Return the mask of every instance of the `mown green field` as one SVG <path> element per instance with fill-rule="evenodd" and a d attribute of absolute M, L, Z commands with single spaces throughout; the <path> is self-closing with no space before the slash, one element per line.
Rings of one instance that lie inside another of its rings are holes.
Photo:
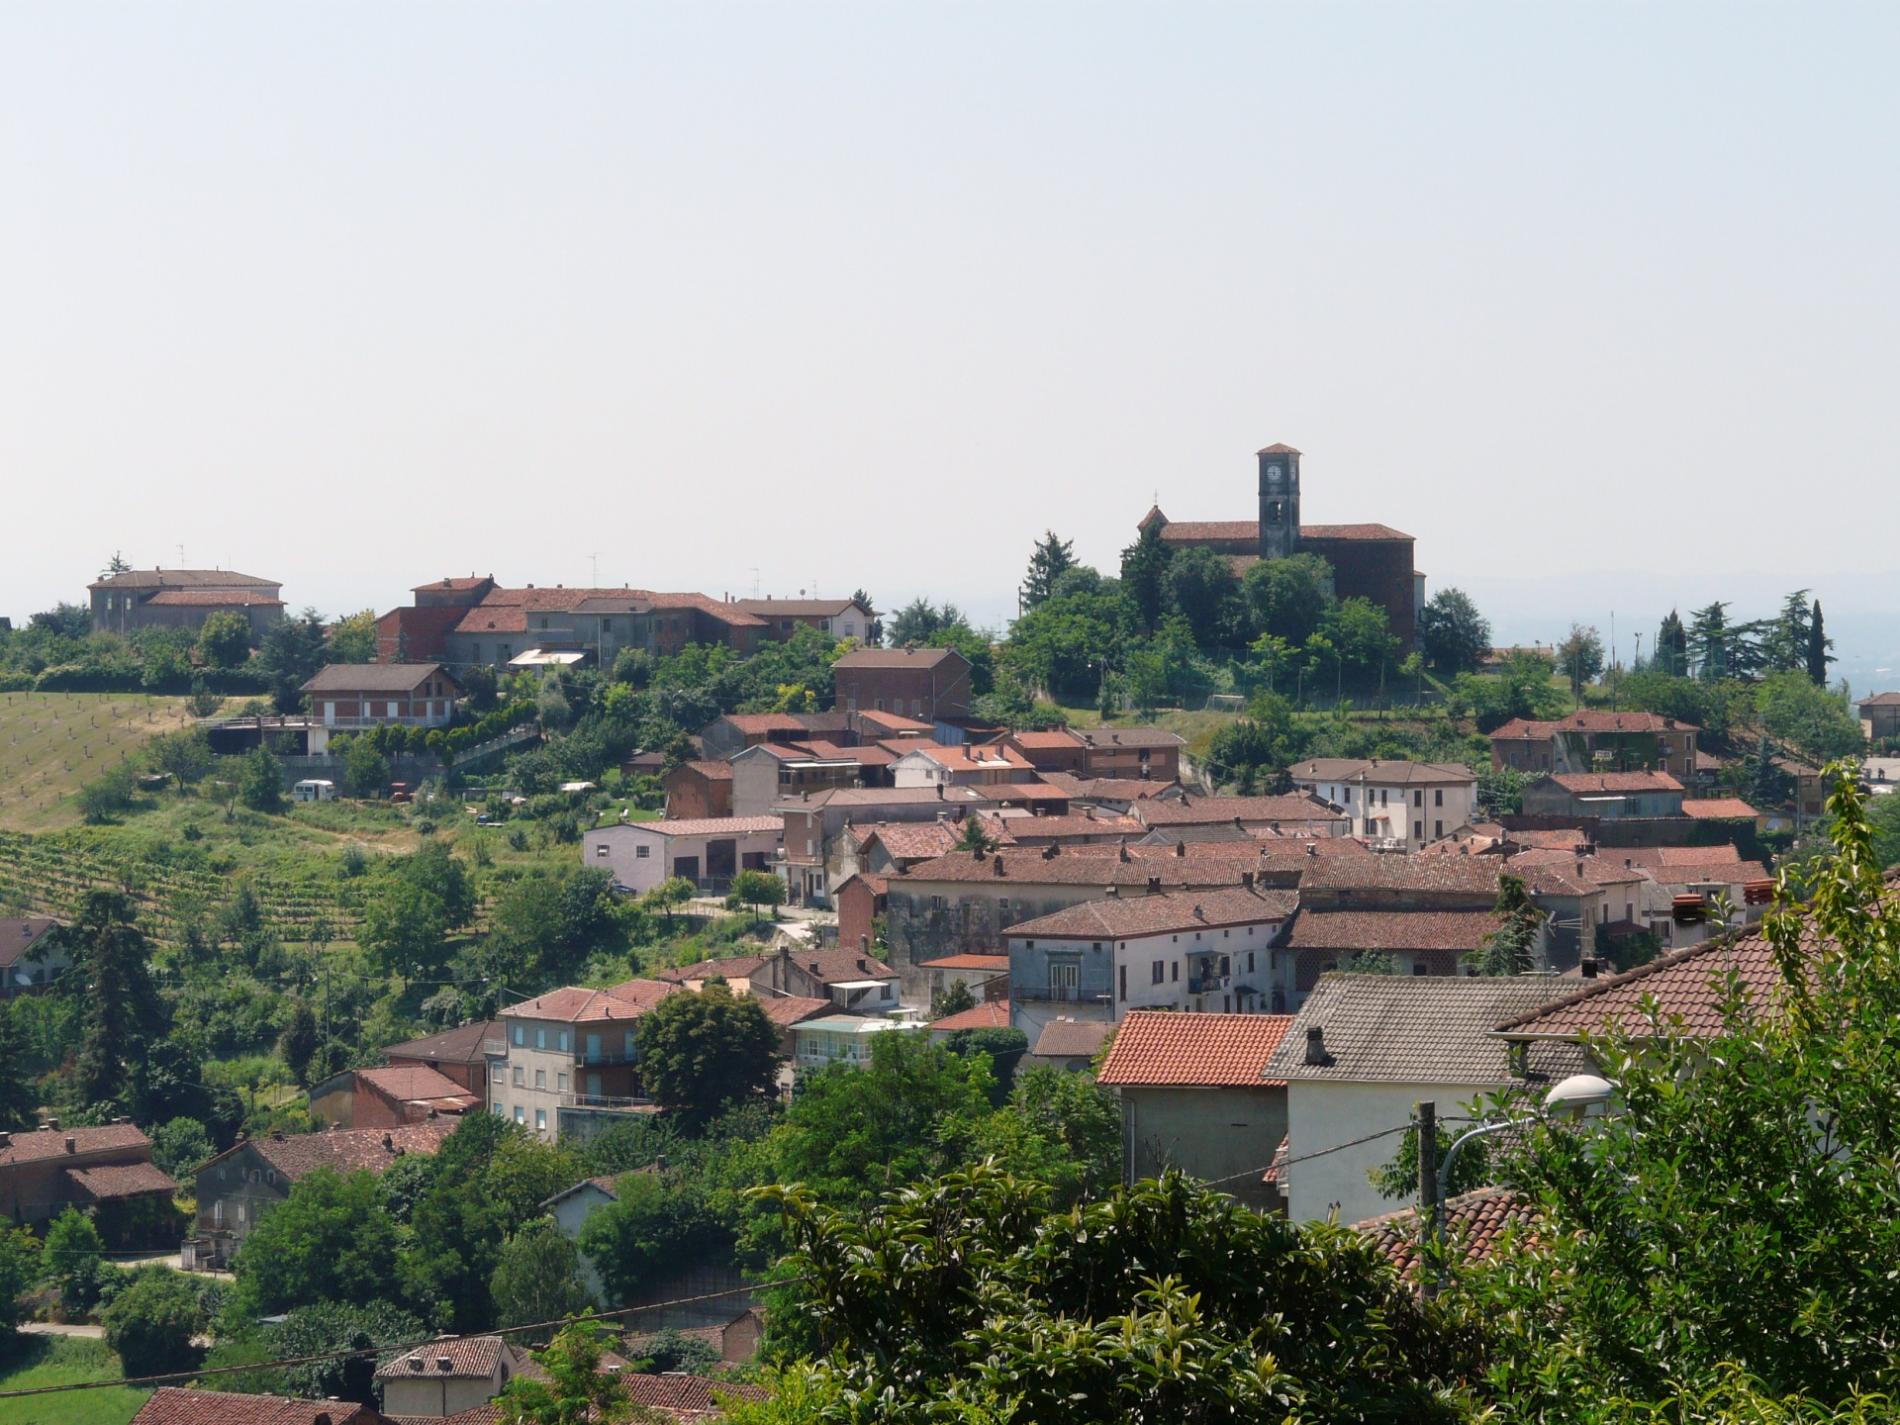
<path fill-rule="evenodd" d="M 35 1336 L 20 1338 L 0 1352 L 0 1392 L 120 1378 L 119 1359 L 101 1340 Z M 115 1387 L 36 1397 L 0 1399 L 0 1425 L 126 1425 L 149 1395 L 149 1390 Z"/>
<path fill-rule="evenodd" d="M 51 693 L 0 692 L 0 829 L 36 831 L 74 824 L 81 819 L 72 799 L 79 785 L 134 754 L 153 735 L 178 728 L 189 721 L 183 698 L 138 694 Z"/>

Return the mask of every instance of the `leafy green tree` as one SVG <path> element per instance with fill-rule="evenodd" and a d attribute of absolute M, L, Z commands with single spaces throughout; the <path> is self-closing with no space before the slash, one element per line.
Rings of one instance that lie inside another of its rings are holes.
<path fill-rule="evenodd" d="M 213 758 L 207 734 L 200 728 L 192 727 L 156 736 L 145 744 L 145 757 L 152 770 L 174 777 L 180 787 L 187 788 L 195 785 L 208 775 L 213 765 Z"/>
<path fill-rule="evenodd" d="M 1035 546 L 1024 581 L 1019 590 L 1019 605 L 1024 612 L 1036 607 L 1050 596 L 1059 578 L 1076 565 L 1071 542 L 1060 539 L 1051 529 Z"/>
<path fill-rule="evenodd" d="M 1263 560 L 1249 567 L 1242 583 L 1241 594 L 1251 629 L 1256 635 L 1272 635 L 1297 648 L 1319 630 L 1329 609 L 1334 605 L 1332 568 L 1321 556 L 1298 554 L 1288 558 Z"/>
<path fill-rule="evenodd" d="M 1580 698 L 1584 687 L 1599 678 L 1605 666 L 1605 651 L 1602 637 L 1595 627 L 1573 623 L 1567 635 L 1557 648 L 1556 669 L 1570 681 L 1573 695 Z"/>
<path fill-rule="evenodd" d="M 238 1280 L 237 1298 L 244 1314 L 253 1317 L 319 1301 L 360 1302 L 396 1296 L 398 1233 L 394 1222 L 383 1209 L 376 1178 L 364 1170 L 343 1174 L 322 1166 L 296 1181 L 285 1200 L 260 1216 L 237 1253 L 233 1268 Z"/>
<path fill-rule="evenodd" d="M 992 1077 L 987 1056 L 955 1057 L 914 1031 L 872 1035 L 869 1062 L 860 1067 L 834 1064 L 801 1080 L 783 1125 L 772 1140 L 779 1182 L 806 1182 L 828 1202 L 861 1203 L 872 1200 L 878 1192 L 921 1180 L 955 1161 L 956 1150 L 939 1139 L 937 1130 L 945 1121 L 973 1122 L 986 1112 Z"/>
<path fill-rule="evenodd" d="M 778 1034 L 756 999 L 734 996 L 725 985 L 709 984 L 701 992 L 666 995 L 639 1021 L 641 1079 L 658 1103 L 692 1123 L 704 1123 L 733 1106 L 768 1096 L 774 1089 Z"/>
<path fill-rule="evenodd" d="M 1527 778 L 1515 768 L 1485 766 L 1478 769 L 1476 793 L 1479 813 L 1485 819 L 1495 821 L 1503 816 L 1522 814 L 1523 794 Z"/>
<path fill-rule="evenodd" d="M 93 1104 L 124 1104 L 150 1045 L 163 1029 L 164 1007 L 149 973 L 150 944 L 136 923 L 130 901 L 121 892 L 95 891 L 88 893 L 67 935 L 82 975 L 67 978 L 84 984 L 85 1028 L 74 1072 L 74 1088 L 83 1101 Z"/>
<path fill-rule="evenodd" d="M 756 919 L 762 907 L 777 907 L 784 902 L 786 890 L 784 880 L 772 872 L 747 869 L 739 872 L 733 879 L 730 893 L 742 903 L 750 907 Z"/>
<path fill-rule="evenodd" d="M 1167 607 L 1186 621 L 1196 646 L 1205 650 L 1234 643 L 1235 619 L 1238 612 L 1239 586 L 1229 560 L 1211 550 L 1196 546 L 1178 551 L 1170 561 L 1164 581 Z"/>
<path fill-rule="evenodd" d="M 948 988 L 934 992 L 931 999 L 929 1017 L 934 1021 L 974 1009 L 977 1001 L 967 981 L 959 979 L 951 983 Z"/>
<path fill-rule="evenodd" d="M 238 668 L 249 658 L 252 646 L 252 629 L 247 619 L 233 611 L 217 610 L 208 615 L 199 629 L 197 644 L 200 655 L 207 667 L 224 670 Z"/>
<path fill-rule="evenodd" d="M 1762 657 L 1765 671 L 1776 672 L 1805 670 L 1810 634 L 1811 616 L 1810 591 L 1804 588 L 1786 596 L 1779 614 L 1767 623 L 1762 636 Z"/>
<path fill-rule="evenodd" d="M 343 1358 L 312 1360 L 282 1368 L 267 1390 L 297 1398 L 350 1400 L 375 1404 L 374 1373 L 378 1363 L 376 1349 L 400 1346 L 427 1338 L 427 1323 L 389 1301 L 323 1301 L 297 1307 L 286 1314 L 283 1321 L 267 1328 L 263 1336 L 271 1358 L 296 1359 L 348 1352 L 362 1353 Z"/>
<path fill-rule="evenodd" d="M 1731 675 L 1730 629 L 1726 614 L 1729 604 L 1716 602 L 1692 613 L 1687 636 L 1688 653 L 1696 676 L 1705 682 L 1719 681 Z"/>
<path fill-rule="evenodd" d="M 620 1177 L 616 1183 L 617 1201 L 594 1211 L 585 1221 L 578 1240 L 579 1249 L 597 1268 L 610 1301 L 627 1301 L 661 1273 L 675 1270 L 678 1262 L 717 1248 L 730 1249 L 731 1231 L 709 1209 L 703 1194 L 692 1190 L 671 1173 L 639 1172 Z"/>
<path fill-rule="evenodd" d="M 105 1245 L 90 1216 L 69 1205 L 48 1227 L 42 1255 L 49 1281 L 59 1289 L 62 1310 L 71 1318 L 90 1312 L 99 1299 L 99 1272 L 104 1259 Z"/>
<path fill-rule="evenodd" d="M 137 787 L 137 773 L 129 763 L 120 763 L 105 769 L 97 776 L 81 784 L 75 800 L 83 818 L 88 824 L 100 824 L 110 821 L 133 808 Z"/>
<path fill-rule="evenodd" d="M 694 882 L 683 877 L 671 876 L 646 892 L 642 898 L 642 905 L 660 911 L 664 917 L 667 934 L 672 934 L 674 910 L 694 898 L 697 892 Z"/>
<path fill-rule="evenodd" d="M 216 716 L 223 706 L 223 697 L 211 690 L 201 675 L 193 678 L 185 707 L 193 718 L 206 719 Z"/>
<path fill-rule="evenodd" d="M 206 1326 L 206 1313 L 197 1287 L 182 1274 L 165 1268 L 146 1268 L 114 1296 L 101 1314 L 106 1343 L 119 1357 L 127 1378 L 188 1369 L 198 1354 L 191 1341 Z"/>
<path fill-rule="evenodd" d="M 348 795 L 359 798 L 380 797 L 387 790 L 391 777 L 391 763 L 372 739 L 364 736 L 349 736 L 336 739 L 342 746 L 338 749 L 342 754 L 344 790 Z"/>
<path fill-rule="evenodd" d="M 1385 670 L 1396 656 L 1400 641 L 1391 631 L 1385 610 L 1368 599 L 1356 597 L 1341 601 L 1328 611 L 1323 621 L 1324 634 L 1336 651 L 1341 670 L 1357 684 L 1383 686 Z"/>
<path fill-rule="evenodd" d="M 1485 937 L 1482 947 L 1467 957 L 1471 968 L 1484 975 L 1513 975 L 1527 973 L 1533 968 L 1536 942 L 1546 916 L 1534 905 L 1523 878 L 1505 871 L 1499 875 L 1499 890 L 1493 909 L 1500 921 L 1499 926 Z"/>
<path fill-rule="evenodd" d="M 1286 699 L 1266 691 L 1251 698 L 1244 716 L 1216 731 L 1204 760 L 1204 770 L 1217 786 L 1245 784 L 1256 792 L 1279 790 L 1285 785 L 1285 770 L 1306 755 L 1307 735 Z"/>
<path fill-rule="evenodd" d="M 994 849 L 995 843 L 980 816 L 972 813 L 965 816 L 956 846 L 958 850 L 985 854 Z"/>
<path fill-rule="evenodd" d="M 1691 666 L 1689 658 L 1687 631 L 1677 611 L 1673 609 L 1662 621 L 1656 637 L 1652 658 L 1652 665 L 1656 671 L 1669 678 L 1683 678 L 1689 675 Z"/>
<path fill-rule="evenodd" d="M 268 680 L 271 694 L 278 710 L 287 713 L 299 711 L 305 700 L 300 688 L 330 659 L 324 628 L 315 609 L 307 608 L 298 615 L 280 620 L 269 627 L 259 641 L 253 668 Z"/>
<path fill-rule="evenodd" d="M 893 645 L 899 647 L 941 646 L 946 636 L 959 629 L 968 632 L 969 626 L 964 614 L 953 604 L 946 602 L 939 607 L 926 598 L 919 597 L 897 612 L 892 618 L 888 633 Z"/>
<path fill-rule="evenodd" d="M 613 893 L 611 875 L 603 870 L 570 864 L 532 871 L 502 886 L 489 915 L 489 931 L 473 961 L 479 972 L 500 980 L 558 983 L 578 977 L 591 954 L 624 952 L 627 934 L 622 906 Z"/>
<path fill-rule="evenodd" d="M 22 1317 L 21 1299 L 41 1279 L 42 1263 L 41 1244 L 31 1231 L 23 1227 L 13 1228 L 0 1226 L 0 1343 L 4 1343 Z"/>
<path fill-rule="evenodd" d="M 804 1417 L 887 1423 L 922 1418 L 1046 1422 L 1263 1420 L 1438 1422 L 1468 1418 L 1462 1406 L 1437 1386 L 1464 1368 L 1450 1341 L 1433 1332 L 1431 1318 L 1348 1229 L 1257 1214 L 1174 1173 L 1063 1212 L 1049 1212 L 1043 1189 L 979 1165 L 889 1198 L 863 1216 L 827 1209 L 800 1186 L 765 1190 L 784 1214 L 796 1246 L 786 1270 L 797 1279 L 774 1314 L 774 1331 L 809 1358 L 794 1392 L 819 1382 L 835 1403 Z"/>
<path fill-rule="evenodd" d="M 542 1201 L 579 1178 L 578 1164 L 563 1149 L 534 1140 L 523 1128 L 489 1113 L 469 1114 L 437 1151 L 435 1171 L 413 1211 L 411 1242 L 402 1259 L 403 1278 L 412 1301 L 426 1302 L 457 1331 L 483 1330 L 493 1323 L 494 1309 L 489 1290 L 505 1239 L 539 1212 Z"/>
<path fill-rule="evenodd" d="M 267 747 L 260 745 L 245 755 L 241 763 L 238 785 L 239 799 L 251 810 L 268 813 L 281 810 L 284 803 L 284 771 L 282 762 Z"/>
<path fill-rule="evenodd" d="M 321 1043 L 321 1034 L 315 1013 L 307 1003 L 301 1000 L 296 1003 L 278 1041 L 278 1054 L 301 1082 L 308 1082 L 306 1073 Z"/>
<path fill-rule="evenodd" d="M 680 1372 L 707 1376 L 723 1365 L 720 1353 L 709 1341 L 685 1334 L 677 1329 L 667 1328 L 642 1339 L 635 1364 L 637 1368 L 646 1373 Z"/>
<path fill-rule="evenodd" d="M 1058 1204 L 1101 1195 L 1122 1179 L 1122 1121 L 1118 1099 L 1086 1073 L 1072 1073 L 1046 1064 L 1018 1071 L 1006 1105 L 976 1128 L 973 1157 L 993 1159 L 1011 1173 L 1048 1184 Z"/>
<path fill-rule="evenodd" d="M 1762 728 L 1769 734 L 1817 763 L 1859 753 L 1864 747 L 1859 721 L 1849 710 L 1845 699 L 1822 687 L 1816 687 L 1804 671 L 1770 674 L 1757 686 L 1755 700 Z"/>
<path fill-rule="evenodd" d="M 366 664 L 375 660 L 377 648 L 376 615 L 374 609 L 364 609 L 339 619 L 330 631 L 326 653 L 326 662 L 345 664 Z"/>
<path fill-rule="evenodd" d="M 1900 1382 L 1890 1325 L 1900 1317 L 1900 1182 L 1891 1167 L 1900 1151 L 1900 1126 L 1891 1109 L 1900 1056 L 1900 913 L 1875 861 L 1862 796 L 1844 775 L 1830 796 L 1835 852 L 1791 874 L 1790 895 L 1764 923 L 1779 975 L 1772 1004 L 1715 969 L 1722 1024 L 1717 1043 L 1658 1012 L 1601 1036 L 1590 1049 L 1618 1091 L 1617 1110 L 1579 1132 L 1561 1122 L 1529 1126 L 1509 1163 L 1510 1179 L 1536 1207 L 1535 1249 L 1517 1251 L 1505 1265 L 1467 1270 L 1445 1300 L 1459 1315 L 1452 1329 L 1481 1328 L 1488 1340 L 1483 1385 L 1505 1421 L 1627 1419 L 1629 1402 L 1685 1402 L 1722 1388 L 1738 1362 L 1767 1397 L 1808 1399 L 1824 1419 L 1859 1392 L 1893 1394 Z"/>
<path fill-rule="evenodd" d="M 215 1154 L 215 1146 L 204 1123 L 193 1117 L 180 1115 L 159 1124 L 151 1130 L 154 1161 L 162 1170 L 175 1179 L 185 1178 Z"/>
<path fill-rule="evenodd" d="M 1153 630 L 1158 624 L 1166 608 L 1166 577 L 1173 553 L 1160 536 L 1160 526 L 1157 522 L 1144 525 L 1134 543 L 1123 550 L 1121 558 L 1121 583 L 1134 611 L 1138 625 L 1144 630 Z"/>
<path fill-rule="evenodd" d="M 1759 810 L 1773 810 L 1788 804 L 1795 792 L 1795 779 L 1777 763 L 1775 749 L 1767 736 L 1763 735 L 1758 740 L 1745 765 L 1747 796 L 1750 803 Z"/>
<path fill-rule="evenodd" d="M 395 877 L 366 905 L 358 939 L 384 973 L 420 979 L 439 977 L 448 960 L 448 920 L 440 898 L 425 887 L 403 877 Z"/>
<path fill-rule="evenodd" d="M 1418 1167 L 1419 1133 L 1416 1124 L 1405 1130 L 1393 1159 L 1367 1172 L 1368 1182 L 1387 1200 L 1403 1203 L 1416 1201 L 1419 1188 Z M 1495 1182 L 1488 1140 L 1480 1138 L 1467 1144 L 1453 1164 L 1448 1196 L 1459 1196 Z M 1451 1146 L 1464 1130 L 1465 1125 L 1436 1123 L 1437 1162 L 1444 1163 Z"/>
<path fill-rule="evenodd" d="M 1475 671 L 1492 644 L 1491 626 L 1464 591 L 1448 587 L 1437 592 L 1419 611 L 1417 637 L 1421 649 L 1435 671 L 1446 677 Z"/>
<path fill-rule="evenodd" d="M 0 1129 L 13 1130 L 30 1126 L 35 1120 L 34 1108 L 38 1096 L 30 1066 L 30 1045 L 9 1005 L 0 1002 Z"/>
<path fill-rule="evenodd" d="M 550 1218 L 538 1218 L 525 1224 L 503 1244 L 490 1286 L 499 1325 L 504 1327 L 529 1325 L 574 1315 L 592 1303 L 589 1293 L 581 1279 L 579 1254 L 573 1240 Z"/>
<path fill-rule="evenodd" d="M 546 1349 L 536 1354 L 542 1378 L 517 1375 L 498 1398 L 501 1425 L 586 1425 L 591 1421 L 605 1425 L 634 1418 L 624 1382 L 614 1373 L 600 1370 L 600 1361 L 611 1339 L 603 1326 L 588 1317 L 565 1325 Z"/>

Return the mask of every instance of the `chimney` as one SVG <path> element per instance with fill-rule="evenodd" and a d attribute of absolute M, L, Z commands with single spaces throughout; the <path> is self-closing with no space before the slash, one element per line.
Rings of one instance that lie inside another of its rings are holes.
<path fill-rule="evenodd" d="M 1317 842 L 1308 842 L 1305 848 L 1306 854 L 1310 857 L 1318 858 Z"/>
<path fill-rule="evenodd" d="M 1161 891 L 1161 877 L 1157 874 L 1151 874 L 1147 880 L 1147 890 L 1148 894 L 1159 894 Z"/>
<path fill-rule="evenodd" d="M 1241 871 L 1241 884 L 1243 888 L 1251 890 L 1255 884 L 1255 872 L 1250 869 Z"/>
<path fill-rule="evenodd" d="M 1180 859 L 1186 857 L 1185 844 L 1185 840 L 1175 842 L 1173 854 Z"/>
<path fill-rule="evenodd" d="M 1586 957 L 1581 961 L 1580 968 L 1581 977 L 1587 980 L 1595 980 L 1598 976 L 1598 963 L 1594 957 Z"/>
<path fill-rule="evenodd" d="M 0 1150 L 5 1150 L 11 1147 L 11 1133 L 0 1129 Z"/>
<path fill-rule="evenodd" d="M 1054 859 L 1057 854 L 1057 848 L 1054 843 L 1050 843 L 1043 848 L 1042 853 L 1042 859 L 1047 860 Z"/>
<path fill-rule="evenodd" d="M 859 947 L 860 954 L 868 956 L 869 946 L 869 939 L 868 935 L 861 935 L 859 939 Z M 860 966 L 864 962 L 860 960 Z"/>
<path fill-rule="evenodd" d="M 284 1141 L 284 1134 L 281 1129 L 274 1129 L 269 1133 L 272 1141 L 280 1142 Z"/>
<path fill-rule="evenodd" d="M 1304 1062 L 1312 1066 L 1327 1066 L 1334 1063 L 1333 1057 L 1327 1050 L 1324 1043 L 1322 1027 L 1315 1025 L 1306 1030 L 1307 1038 Z"/>
<path fill-rule="evenodd" d="M 64 1139 L 64 1148 L 66 1153 L 71 1154 L 76 1154 L 77 1148 L 77 1141 L 75 1135 L 67 1134 Z"/>
<path fill-rule="evenodd" d="M 1000 877 L 1005 875 L 1004 864 L 1000 854 L 995 854 L 991 859 L 993 875 Z"/>
<path fill-rule="evenodd" d="M 393 1138 L 389 1133 L 384 1133 L 382 1140 L 382 1145 L 385 1151 L 393 1153 L 394 1149 Z"/>
<path fill-rule="evenodd" d="M 868 965 L 867 960 L 863 958 L 859 958 L 855 962 L 860 973 L 868 974 Z"/>
<path fill-rule="evenodd" d="M 60 1121 L 58 1117 L 54 1116 L 47 1119 L 43 1127 L 54 1132 L 58 1132 L 60 1128 Z"/>

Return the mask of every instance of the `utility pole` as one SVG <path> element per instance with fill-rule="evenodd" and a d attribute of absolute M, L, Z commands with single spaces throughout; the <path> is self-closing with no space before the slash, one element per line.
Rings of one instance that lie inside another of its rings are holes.
<path fill-rule="evenodd" d="M 1427 1261 L 1427 1255 L 1442 1247 L 1441 1204 L 1438 1200 L 1438 1176 L 1435 1101 L 1420 1101 L 1415 1104 L 1414 1122 L 1417 1139 L 1419 1210 L 1421 1233 L 1418 1255 L 1421 1294 L 1428 1299 L 1438 1295 L 1438 1274 L 1436 1264 Z"/>

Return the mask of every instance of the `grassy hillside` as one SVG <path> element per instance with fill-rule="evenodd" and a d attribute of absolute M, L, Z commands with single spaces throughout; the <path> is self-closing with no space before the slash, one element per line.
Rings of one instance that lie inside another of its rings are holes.
<path fill-rule="evenodd" d="M 20 1337 L 0 1354 L 0 1390 L 17 1390 L 120 1378 L 118 1357 L 100 1340 L 74 1338 Z M 126 1425 L 149 1395 L 150 1390 L 115 1387 L 0 1401 L 0 1425 Z"/>
<path fill-rule="evenodd" d="M 183 726 L 188 720 L 183 698 L 138 694 L 46 693 L 0 692 L 0 829 L 34 831 L 76 824 L 81 819 L 71 800 L 79 785 L 134 753 L 151 736 Z"/>

